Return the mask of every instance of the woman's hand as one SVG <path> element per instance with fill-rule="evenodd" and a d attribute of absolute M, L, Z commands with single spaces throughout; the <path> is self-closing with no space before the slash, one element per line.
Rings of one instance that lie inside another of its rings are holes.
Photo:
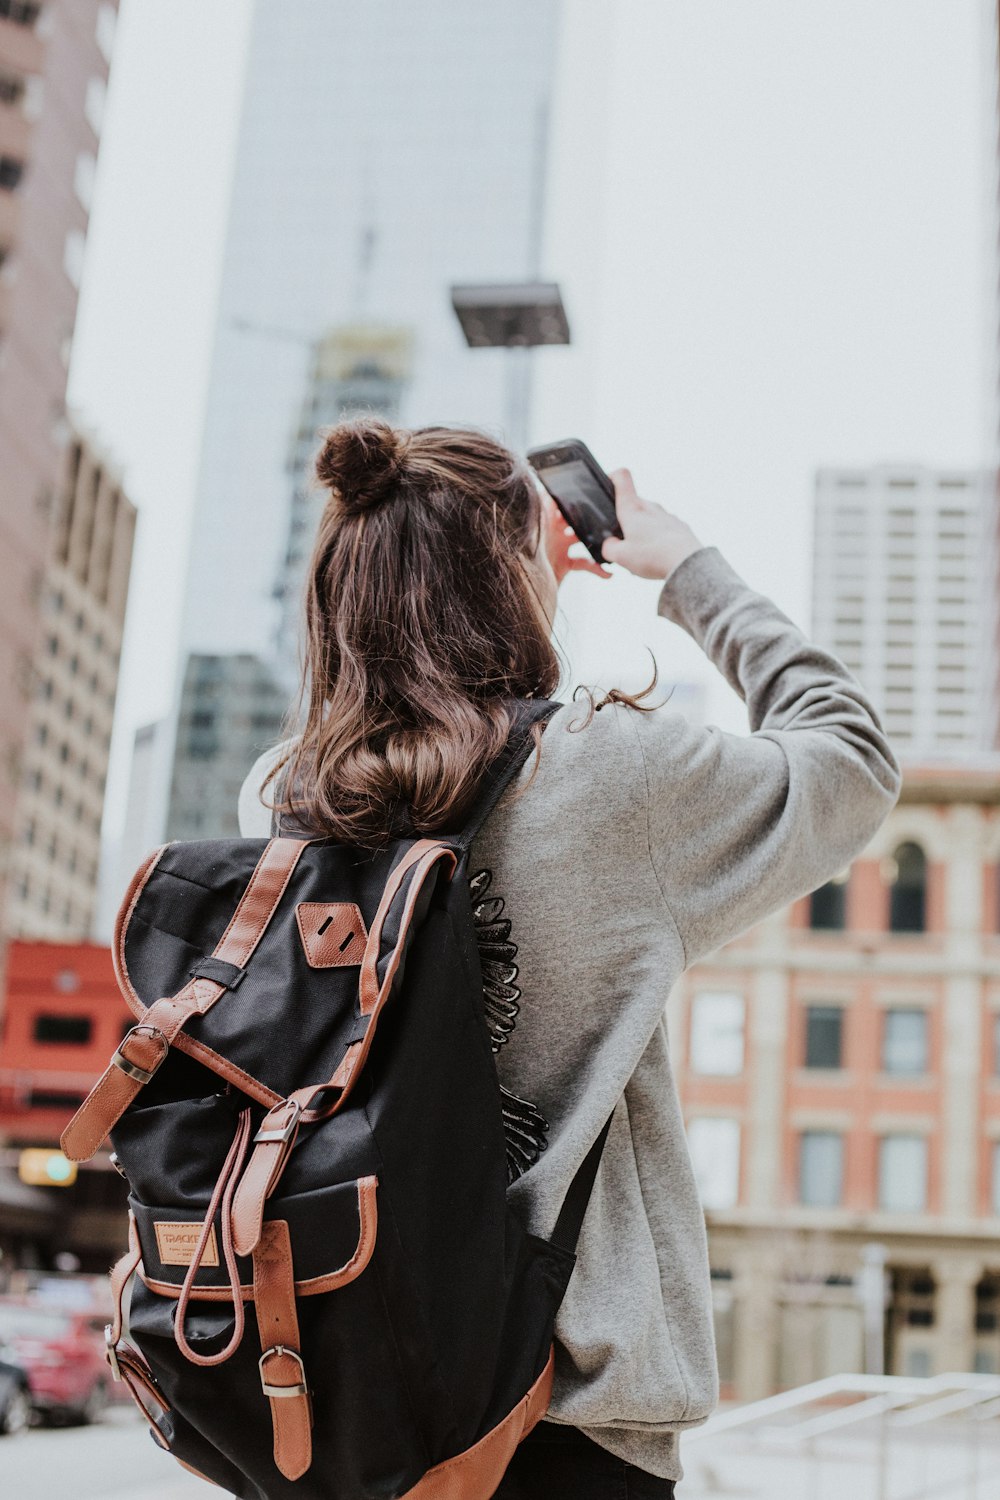
<path fill-rule="evenodd" d="M 637 494 L 630 471 L 621 467 L 610 474 L 615 487 L 616 509 L 624 539 L 610 537 L 605 539 L 602 550 L 606 560 L 620 565 L 638 577 L 665 580 L 681 561 L 704 545 L 687 524 L 657 504 L 643 499 Z"/>
<path fill-rule="evenodd" d="M 569 552 L 571 547 L 578 542 L 577 536 L 568 524 L 554 501 L 546 494 L 543 498 L 546 552 L 558 586 L 571 571 L 588 571 L 606 578 L 611 576 L 610 572 L 595 561 L 589 553 L 578 557 L 570 557 Z"/>

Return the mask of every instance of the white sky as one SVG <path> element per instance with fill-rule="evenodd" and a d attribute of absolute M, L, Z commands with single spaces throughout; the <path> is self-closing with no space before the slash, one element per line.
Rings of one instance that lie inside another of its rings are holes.
<path fill-rule="evenodd" d="M 812 475 L 818 465 L 896 460 L 975 466 L 993 460 L 997 314 L 993 301 L 996 171 L 985 0 L 625 0 L 566 0 L 543 271 L 561 282 L 575 338 L 572 349 L 544 351 L 538 362 L 535 440 L 581 435 L 607 467 L 628 463 L 645 493 L 688 518 L 705 542 L 718 544 L 738 570 L 808 628 Z M 109 832 L 121 821 L 132 732 L 171 704 L 187 542 L 246 35 L 248 0 L 123 0 L 71 379 L 71 399 L 116 458 L 141 513 L 109 796 Z M 625 578 L 606 585 L 584 578 L 567 585 L 565 631 L 576 678 L 634 678 L 645 671 L 638 644 L 654 643 L 663 672 L 711 681 L 710 716 L 730 729 L 743 727 L 741 706 L 680 630 L 650 619 L 651 590 Z"/>

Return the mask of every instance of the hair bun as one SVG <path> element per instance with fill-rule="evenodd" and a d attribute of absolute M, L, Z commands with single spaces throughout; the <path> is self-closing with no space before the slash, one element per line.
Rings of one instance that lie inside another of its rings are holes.
<path fill-rule="evenodd" d="M 316 475 L 320 481 L 334 491 L 348 513 L 356 514 L 376 506 L 389 497 L 399 477 L 406 448 L 405 435 L 378 418 L 360 418 L 339 423 L 328 431 L 316 460 Z"/>

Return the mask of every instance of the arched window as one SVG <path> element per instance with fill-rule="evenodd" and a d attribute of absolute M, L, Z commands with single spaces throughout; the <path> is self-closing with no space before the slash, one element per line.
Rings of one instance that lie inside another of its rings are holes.
<path fill-rule="evenodd" d="M 809 927 L 814 930 L 843 930 L 846 924 L 846 897 L 849 875 L 849 871 L 845 870 L 823 885 L 814 890 L 810 895 L 809 916 Z"/>
<path fill-rule="evenodd" d="M 907 842 L 897 847 L 890 862 L 890 930 L 894 932 L 924 932 L 926 924 L 926 896 L 927 862 L 923 849 L 917 843 Z"/>

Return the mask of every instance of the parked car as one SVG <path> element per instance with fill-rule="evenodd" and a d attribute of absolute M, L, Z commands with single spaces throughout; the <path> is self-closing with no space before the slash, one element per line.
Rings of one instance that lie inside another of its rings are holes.
<path fill-rule="evenodd" d="M 12 1351 L 15 1360 L 27 1373 L 31 1404 L 35 1411 L 50 1417 L 88 1423 L 99 1420 L 108 1404 L 110 1377 L 104 1354 L 103 1317 L 91 1311 L 47 1305 L 37 1299 L 27 1300 L 0 1297 L 0 1342 Z"/>
<path fill-rule="evenodd" d="M 27 1426 L 31 1418 L 32 1406 L 27 1372 L 17 1360 L 12 1350 L 0 1346 L 0 1434 L 15 1434 Z"/>

